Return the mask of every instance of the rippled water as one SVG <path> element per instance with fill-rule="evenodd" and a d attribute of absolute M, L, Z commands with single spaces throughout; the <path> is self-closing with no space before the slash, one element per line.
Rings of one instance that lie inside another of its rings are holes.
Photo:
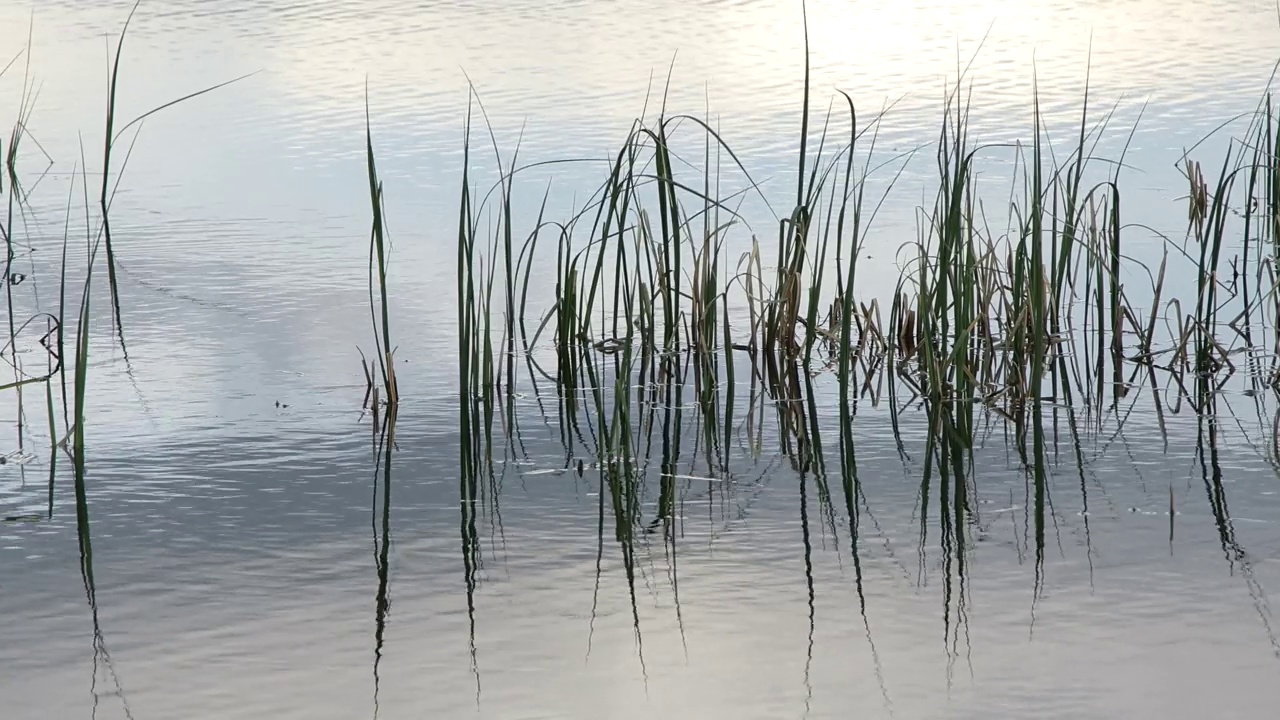
<path fill-rule="evenodd" d="M 108 335 L 107 296 L 99 294 L 87 425 L 98 638 L 83 582 L 70 481 L 59 473 L 51 519 L 0 524 L 0 718 L 705 717 L 1266 717 L 1279 699 L 1280 648 L 1267 595 L 1280 581 L 1280 507 L 1273 452 L 1275 410 L 1259 398 L 1230 394 L 1217 429 L 1219 482 L 1195 444 L 1203 429 L 1187 409 L 1157 424 L 1147 397 L 1085 432 L 1081 471 L 1060 428 L 1043 569 L 1037 571 L 1024 475 L 995 424 L 975 457 L 977 499 L 965 569 L 948 564 L 934 534 L 921 540 L 920 459 L 926 422 L 918 408 L 903 414 L 904 459 L 884 408 L 862 407 L 857 426 L 864 509 L 855 568 L 848 527 L 785 457 L 739 453 L 727 483 L 684 480 L 677 563 L 659 535 L 641 549 L 634 607 L 618 551 L 606 542 L 597 576 L 599 473 L 554 472 L 564 452 L 530 398 L 524 401 L 526 460 L 498 465 L 500 514 L 483 518 L 483 566 L 469 598 L 459 543 L 453 240 L 469 79 L 477 88 L 500 145 L 530 160 L 606 157 L 669 83 L 668 108 L 713 117 L 755 177 L 791 186 L 805 62 L 799 2 L 275 2 L 173 0 L 140 6 L 121 61 L 120 114 L 130 116 L 204 86 L 253 72 L 251 77 L 147 120 L 114 204 L 129 364 Z M 1059 2 L 822 2 L 808 6 L 816 111 L 843 88 L 868 110 L 893 105 L 881 127 L 885 152 L 925 146 L 937 137 L 947 85 L 971 58 L 975 141 L 1001 143 L 1029 136 L 1034 77 L 1051 130 L 1069 138 L 1087 82 L 1097 114 L 1117 108 L 1106 148 L 1121 148 L 1141 113 L 1129 153 L 1132 221 L 1180 234 L 1185 181 L 1173 169 L 1185 149 L 1257 103 L 1278 58 L 1280 22 L 1270 0 Z M 31 204 L 17 221 L 31 278 L 14 302 L 48 311 L 55 303 L 64 207 L 84 141 L 89 171 L 99 169 L 106 59 L 130 3 L 0 1 L 0 67 L 31 45 L 0 79 L 0 121 L 13 123 L 26 69 L 38 90 L 23 158 Z M 389 566 L 380 574 L 381 521 L 358 345 L 368 346 L 368 196 L 363 154 L 366 90 L 396 248 L 392 282 L 402 396 L 392 469 Z M 42 515 L 49 502 L 43 412 L 27 409 L 33 462 L 0 465 L 0 515 Z M 869 238 L 868 287 L 883 292 L 897 246 L 914 237 L 920 182 L 904 182 Z M 600 174 L 585 163 L 554 171 L 554 208 L 579 207 Z M 934 172 L 927 149 L 904 172 L 918 181 Z M 380 632 L 378 597 L 384 574 L 391 602 Z M 1158 247 L 1138 232 L 1134 253 Z"/>

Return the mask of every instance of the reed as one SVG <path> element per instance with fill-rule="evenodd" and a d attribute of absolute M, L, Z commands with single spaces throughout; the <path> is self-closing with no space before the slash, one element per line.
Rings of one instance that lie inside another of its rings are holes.
<path fill-rule="evenodd" d="M 69 230 L 73 195 L 69 195 L 65 215 L 60 301 L 56 312 L 41 312 L 34 281 L 27 283 L 28 277 L 14 268 L 21 247 L 24 253 L 33 252 L 31 238 L 20 239 L 20 233 L 28 232 L 31 212 L 21 164 L 26 146 L 27 126 L 34 109 L 35 93 L 31 76 L 29 53 L 23 53 L 26 57 L 17 114 L 6 143 L 0 138 L 0 196 L 4 197 L 5 209 L 0 215 L 0 239 L 5 249 L 4 273 L 0 277 L 5 289 L 7 337 L 0 354 L 13 370 L 12 380 L 0 383 L 0 390 L 13 390 L 17 452 L 26 453 L 27 405 L 25 401 L 25 387 L 43 384 L 45 417 L 49 441 L 46 507 L 44 515 L 32 514 L 4 518 L 10 520 L 53 519 L 58 462 L 58 449 L 66 440 L 60 441 L 55 403 L 55 386 L 60 386 L 63 408 L 63 428 L 68 427 L 67 413 L 66 368 L 64 356 L 66 245 Z M 19 346 L 20 336 L 41 330 L 38 342 L 43 350 L 44 368 L 33 372 L 24 362 L 24 354 Z M 25 284 L 31 288 L 36 311 L 24 319 L 15 294 Z M 0 70 L 0 76 L 4 75 L 18 58 Z"/>
<path fill-rule="evenodd" d="M 802 89 L 794 196 L 783 214 L 708 117 L 668 114 L 638 117 L 606 161 L 599 186 L 569 219 L 548 220 L 549 185 L 529 227 L 514 210 L 517 174 L 533 166 L 504 162 L 494 142 L 500 180 L 478 204 L 473 199 L 469 148 L 465 147 L 458 250 L 459 363 L 464 507 L 475 501 L 474 481 L 492 460 L 494 411 L 512 432 L 521 380 L 513 371 L 516 350 L 524 354 L 535 397 L 540 376 L 553 384 L 566 469 L 586 453 L 601 470 L 602 521 L 609 517 L 632 583 L 637 529 L 678 519 L 679 480 L 693 469 L 730 482 L 738 465 L 776 453 L 816 484 L 819 507 L 833 520 L 823 413 L 827 375 L 836 390 L 840 484 L 857 564 L 858 496 L 856 408 L 860 399 L 886 400 L 900 458 L 920 469 L 921 547 L 936 522 L 948 572 L 958 580 L 949 607 L 961 615 L 975 484 L 974 452 L 981 433 L 997 420 L 1027 480 L 1039 583 L 1052 508 L 1050 488 L 1057 456 L 1058 411 L 1065 405 L 1076 457 L 1084 422 L 1122 421 L 1120 404 L 1143 374 L 1162 419 L 1157 373 L 1166 373 L 1178 398 L 1202 409 L 1235 369 L 1236 334 L 1252 354 L 1256 328 L 1280 348 L 1280 306 L 1275 279 L 1280 127 L 1265 100 L 1244 139 L 1231 145 L 1212 185 L 1189 160 L 1189 251 L 1169 242 L 1157 267 L 1125 255 L 1125 238 L 1150 229 L 1125 223 L 1121 172 L 1136 123 L 1117 158 L 1103 159 L 1098 151 L 1116 112 L 1094 113 L 1088 77 L 1065 157 L 1055 153 L 1036 89 L 1028 105 L 1029 138 L 1020 143 L 978 144 L 970 139 L 971 92 L 962 72 L 949 90 L 934 143 L 933 202 L 917 210 L 918 236 L 902 244 L 892 297 L 865 293 L 858 277 L 877 213 L 898 186 L 919 148 L 889 155 L 876 146 L 885 113 L 865 122 L 847 93 L 821 123 L 811 122 L 808 79 Z M 900 412 L 922 405 L 928 423 L 922 448 L 909 448 L 898 428 Z M 1008 177 L 1005 228 L 987 216 L 995 198 L 988 168 Z M 654 442 L 661 444 L 656 505 L 646 511 L 647 465 Z M 1249 282 L 1224 284 L 1224 265 L 1241 248 Z M 1190 271 L 1197 278 L 1195 299 L 1172 292 L 1167 276 Z M 491 213 L 499 230 L 486 243 L 476 231 Z M 544 258 L 555 280 L 534 280 L 535 257 Z M 746 412 L 736 406 L 736 386 L 747 372 Z M 1150 291 L 1125 286 L 1135 273 L 1150 277 Z M 686 427 L 694 427 L 692 455 L 682 449 Z M 1265 382 L 1280 387 L 1274 359 Z"/>
<path fill-rule="evenodd" d="M 394 358 L 395 350 L 392 344 L 391 334 L 387 275 L 390 259 L 384 214 L 384 200 L 383 187 L 378 177 L 368 107 L 366 102 L 366 159 L 372 216 L 369 257 L 369 294 L 378 372 L 385 400 L 390 409 L 398 406 L 399 395 L 395 372 Z M 366 371 L 371 391 L 375 380 L 373 373 Z"/>
<path fill-rule="evenodd" d="M 37 311 L 22 321 L 18 310 L 24 303 L 15 297 L 15 289 L 24 283 L 26 276 L 15 271 L 20 217 L 26 225 L 34 215 L 29 206 L 21 165 L 36 94 L 30 68 L 30 34 L 25 55 L 26 61 L 16 118 L 7 143 L 0 140 L 0 193 L 5 199 L 5 208 L 0 214 L 0 238 L 6 249 L 4 280 L 8 337 L 0 356 L 9 355 L 14 381 L 0 385 L 0 390 L 14 389 L 19 451 L 24 448 L 27 413 L 23 390 L 28 385 L 42 384 L 49 442 L 47 516 L 52 518 L 59 449 L 71 456 L 77 516 L 86 585 L 92 605 L 92 558 L 86 486 L 85 420 L 90 339 L 90 301 L 98 249 L 105 251 L 114 329 L 128 363 L 121 320 L 119 283 L 110 208 L 143 122 L 157 113 L 236 82 L 247 76 L 210 86 L 152 108 L 125 122 L 120 122 L 115 103 L 121 75 L 120 62 L 127 34 L 140 2 L 133 4 L 109 61 L 101 181 L 96 190 L 97 223 L 92 217 L 87 165 L 81 144 L 81 156 L 70 174 L 69 193 L 65 209 L 56 312 L 42 312 L 33 286 L 32 297 Z M 77 176 L 83 193 L 86 261 L 75 331 L 74 348 L 68 351 L 68 250 Z M 20 334 L 44 326 L 39 342 L 46 354 L 43 372 L 29 372 L 24 368 L 18 346 Z M 133 132 L 121 158 L 116 149 L 129 132 Z M 50 165 L 38 174 L 43 179 L 54 161 L 35 143 Z M 57 419 L 59 399 L 62 407 L 61 429 Z M 3 76 L 13 63 L 0 69 Z M 68 367 L 73 377 L 68 387 Z M 34 252 L 34 243 L 25 251 Z"/>
<path fill-rule="evenodd" d="M 239 82 L 255 74 L 250 73 L 202 88 L 154 107 L 123 123 L 118 122 L 117 94 L 120 78 L 120 66 L 130 25 L 143 0 L 136 0 L 124 22 L 116 44 L 114 56 L 109 57 L 109 66 L 103 141 L 101 183 L 98 189 L 98 207 L 100 214 L 100 231 L 105 251 L 114 327 L 123 352 L 127 356 L 124 340 L 116 253 L 110 218 L 110 206 L 129 161 L 130 155 L 145 120 L 165 110 Z M 118 154 L 117 146 L 131 129 L 133 134 L 118 167 L 113 162 Z"/>

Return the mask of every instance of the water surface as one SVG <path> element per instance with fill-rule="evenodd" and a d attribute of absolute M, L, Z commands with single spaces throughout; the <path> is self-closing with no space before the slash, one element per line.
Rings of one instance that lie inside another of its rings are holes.
<path fill-rule="evenodd" d="M 524 454 L 497 462 L 500 512 L 481 516 L 482 562 L 470 594 L 459 538 L 453 241 L 469 81 L 475 84 L 501 147 L 532 160 L 606 157 L 669 84 L 668 109 L 713 118 L 754 175 L 785 197 L 793 183 L 804 61 L 801 5 L 788 2 L 186 2 L 142 4 L 125 45 L 119 105 L 128 117 L 214 82 L 256 75 L 146 121 L 114 205 L 129 359 L 110 338 L 105 284 L 98 287 L 88 431 L 97 628 L 84 585 L 70 481 L 59 476 L 52 518 L 0 524 L 0 701 L 11 718 L 790 717 L 1263 717 L 1277 704 L 1278 645 L 1268 596 L 1280 580 L 1280 506 L 1274 467 L 1274 402 L 1232 391 L 1219 404 L 1216 463 L 1203 448 L 1207 429 L 1186 409 L 1157 421 L 1145 392 L 1084 430 L 1080 466 L 1064 428 L 1055 447 L 1050 531 L 1037 564 L 1025 475 L 996 422 L 975 454 L 973 514 L 963 570 L 940 545 L 936 515 L 921 522 L 920 475 L 926 420 L 918 407 L 903 413 L 904 459 L 883 406 L 862 402 L 856 426 L 863 506 L 855 567 L 847 516 L 823 503 L 815 477 L 779 454 L 772 425 L 758 458 L 740 443 L 723 478 L 682 480 L 675 548 L 657 533 L 641 546 L 634 597 L 617 546 L 599 537 L 599 471 L 562 471 L 565 450 L 529 395 L 522 399 Z M 892 290 L 896 248 L 914 238 L 947 89 L 972 58 L 974 140 L 1006 143 L 1030 135 L 1034 79 L 1050 129 L 1069 142 L 1088 80 L 1092 107 L 1116 112 L 1104 148 L 1130 146 L 1131 220 L 1179 236 L 1183 230 L 1181 154 L 1224 122 L 1255 107 L 1275 64 L 1280 25 L 1269 2 L 921 2 L 815 2 L 808 5 L 815 113 L 843 88 L 870 114 L 889 104 L 880 142 L 886 154 L 921 148 L 877 223 L 862 270 L 870 295 Z M 37 95 L 24 157 L 31 206 L 17 220 L 29 277 L 14 299 L 27 311 L 55 304 L 64 207 L 84 141 L 89 172 L 99 171 L 106 58 L 130 5 L 60 0 L 0 3 L 0 63 L 31 47 L 0 80 L 5 123 L 13 122 L 28 57 Z M 369 217 L 363 141 L 368 98 L 396 249 L 392 280 L 401 394 L 386 522 L 357 346 L 370 347 L 366 265 Z M 27 409 L 29 463 L 0 465 L 0 513 L 11 518 L 45 511 L 49 452 L 42 411 Z M 600 180 L 599 166 L 582 162 L 527 181 L 537 197 L 550 175 L 556 213 L 580 206 Z M 1135 226 L 1133 253 L 1158 263 L 1159 240 Z M 835 436 L 830 377 L 818 381 L 824 421 Z M 682 476 L 709 477 L 702 457 L 682 456 Z"/>

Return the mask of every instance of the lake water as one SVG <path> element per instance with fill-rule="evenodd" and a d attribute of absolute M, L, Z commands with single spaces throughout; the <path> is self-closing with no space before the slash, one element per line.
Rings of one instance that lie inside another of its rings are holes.
<path fill-rule="evenodd" d="M 0 718 L 526 718 L 1035 717 L 1264 718 L 1280 701 L 1280 645 L 1269 597 L 1280 585 L 1280 500 L 1273 396 L 1234 385 L 1220 396 L 1212 423 L 1136 392 L 1115 410 L 1081 419 L 1078 453 L 1063 409 L 1053 410 L 1049 520 L 1039 562 L 1026 474 L 998 417 L 985 419 L 975 451 L 966 547 L 957 552 L 939 525 L 937 499 L 920 498 L 927 418 L 917 405 L 901 413 L 901 450 L 885 403 L 858 406 L 859 533 L 852 547 L 845 504 L 780 452 L 777 424 L 767 424 L 759 455 L 741 441 L 715 478 L 695 451 L 680 459 L 678 532 L 643 534 L 630 582 L 621 551 L 601 525 L 600 472 L 575 469 L 531 393 L 520 395 L 523 453 L 498 463 L 478 526 L 480 567 L 470 572 L 460 546 L 455 284 L 457 208 L 469 82 L 476 87 L 500 149 L 529 161 L 579 158 L 524 182 L 526 216 L 552 179 L 548 214 L 582 208 L 634 119 L 666 97 L 667 110 L 711 118 L 756 180 L 784 201 L 793 185 L 805 62 L 801 3 L 765 1 L 464 2 L 167 0 L 139 6 L 120 61 L 119 115 L 130 118 L 200 88 L 251 73 L 250 77 L 147 119 L 112 204 L 128 361 L 112 336 L 107 286 L 96 277 L 86 434 L 94 587 L 86 593 L 69 463 L 60 461 L 50 515 L 44 391 L 27 391 L 21 455 L 15 391 L 5 390 L 0 498 Z M 869 115 L 889 105 L 877 142 L 887 157 L 913 156 L 878 217 L 858 279 L 868 296 L 892 295 L 899 246 L 916 238 L 917 206 L 932 204 L 933 150 L 948 89 L 968 64 L 974 142 L 1001 144 L 1032 136 L 1034 88 L 1054 140 L 1070 147 L 1087 81 L 1093 118 L 1115 112 L 1099 147 L 1126 154 L 1128 252 L 1158 265 L 1162 232 L 1180 239 L 1187 224 L 1180 159 L 1198 141 L 1206 167 L 1217 166 L 1234 118 L 1255 110 L 1280 55 L 1280 20 L 1270 0 L 814 2 L 808 9 L 815 116 L 845 89 Z M 130 3 L 0 0 L 0 83 L 0 122 L 13 125 L 25 88 L 35 88 L 19 170 L 29 195 L 10 223 L 20 247 L 13 304 L 21 317 L 56 308 L 62 234 L 85 237 L 79 169 L 100 172 L 107 63 Z M 390 280 L 401 394 L 387 498 L 364 397 L 359 347 L 371 348 L 367 267 L 370 213 L 365 158 L 366 100 L 396 249 Z M 822 432 L 838 434 L 830 374 L 817 379 Z M 495 178 L 487 134 L 476 134 L 473 172 Z M 34 338 L 20 346 L 27 363 L 44 363 Z M 1172 275 L 1171 287 L 1194 287 L 1194 275 Z"/>

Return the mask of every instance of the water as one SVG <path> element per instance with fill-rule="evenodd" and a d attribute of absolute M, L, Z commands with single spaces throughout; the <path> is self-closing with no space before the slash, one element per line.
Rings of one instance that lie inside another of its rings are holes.
<path fill-rule="evenodd" d="M 995 420 L 975 456 L 974 514 L 964 568 L 941 548 L 934 496 L 922 543 L 919 497 L 925 418 L 918 407 L 902 415 L 906 460 L 900 457 L 884 405 L 860 404 L 856 445 L 864 496 L 856 565 L 836 480 L 830 519 L 812 474 L 795 471 L 770 427 L 759 459 L 737 447 L 726 482 L 682 480 L 675 554 L 659 532 L 640 544 L 634 606 L 620 551 L 607 529 L 597 577 L 599 472 L 555 472 L 565 452 L 529 397 L 521 401 L 527 461 L 500 464 L 500 514 L 481 518 L 482 565 L 470 598 L 459 539 L 453 240 L 468 78 L 477 86 L 500 146 L 529 160 L 606 157 L 670 76 L 669 109 L 715 118 L 754 176 L 783 198 L 791 187 L 803 72 L 802 20 L 797 2 L 405 4 L 368 0 L 350 3 L 144 2 L 133 22 L 121 65 L 120 114 L 130 117 L 199 88 L 252 72 L 250 78 L 147 120 L 113 206 L 130 362 L 110 339 L 105 283 L 98 283 L 87 429 L 97 628 L 82 578 L 70 474 L 62 458 L 52 518 L 0 524 L 0 702 L 6 718 L 691 717 L 1008 717 L 1261 717 L 1276 704 L 1277 642 L 1268 598 L 1280 579 L 1280 504 L 1273 467 L 1274 403 L 1233 392 L 1222 397 L 1216 433 L 1220 482 L 1195 445 L 1204 430 L 1186 408 L 1158 423 L 1146 393 L 1084 433 L 1080 472 L 1064 425 L 1058 426 L 1043 567 L 1038 572 L 1026 478 Z M 1104 147 L 1120 148 L 1141 111 L 1130 152 L 1129 219 L 1181 236 L 1185 182 L 1173 168 L 1184 151 L 1229 118 L 1253 110 L 1272 70 L 1280 25 L 1269 2 L 919 2 L 906 4 L 815 2 L 808 7 L 816 111 L 843 88 L 868 112 L 893 102 L 881 139 L 887 154 L 935 140 L 946 86 L 971 56 L 975 141 L 1004 143 L 1030 134 L 1033 66 L 1049 126 L 1068 145 L 1088 70 L 1095 112 L 1118 108 Z M 57 253 L 81 135 L 90 172 L 99 171 L 106 49 L 128 13 L 128 3 L 0 2 L 0 67 L 31 41 L 30 74 L 39 90 L 22 161 L 31 205 L 16 223 L 25 244 L 16 303 L 29 310 L 57 307 Z M 366 88 L 396 250 L 391 285 L 402 400 L 392 461 L 388 565 L 381 573 L 382 509 L 357 346 L 370 347 L 367 284 L 368 199 L 363 154 Z M 876 224 L 860 278 L 874 295 L 892 289 L 896 247 L 912 238 L 933 157 L 923 149 Z M 43 397 L 27 397 L 29 463 L 0 465 L 0 515 L 42 517 L 48 497 Z M 600 177 L 598 166 L 568 165 L 554 171 L 553 210 L 580 206 Z M 7 124 L 22 92 L 25 55 L 0 78 Z M 830 377 L 818 381 L 830 457 L 836 450 Z M 1132 252 L 1151 262 L 1161 243 L 1132 227 Z M 702 478 L 707 468 L 690 452 L 681 467 Z M 525 188 L 540 198 L 544 176 Z"/>

